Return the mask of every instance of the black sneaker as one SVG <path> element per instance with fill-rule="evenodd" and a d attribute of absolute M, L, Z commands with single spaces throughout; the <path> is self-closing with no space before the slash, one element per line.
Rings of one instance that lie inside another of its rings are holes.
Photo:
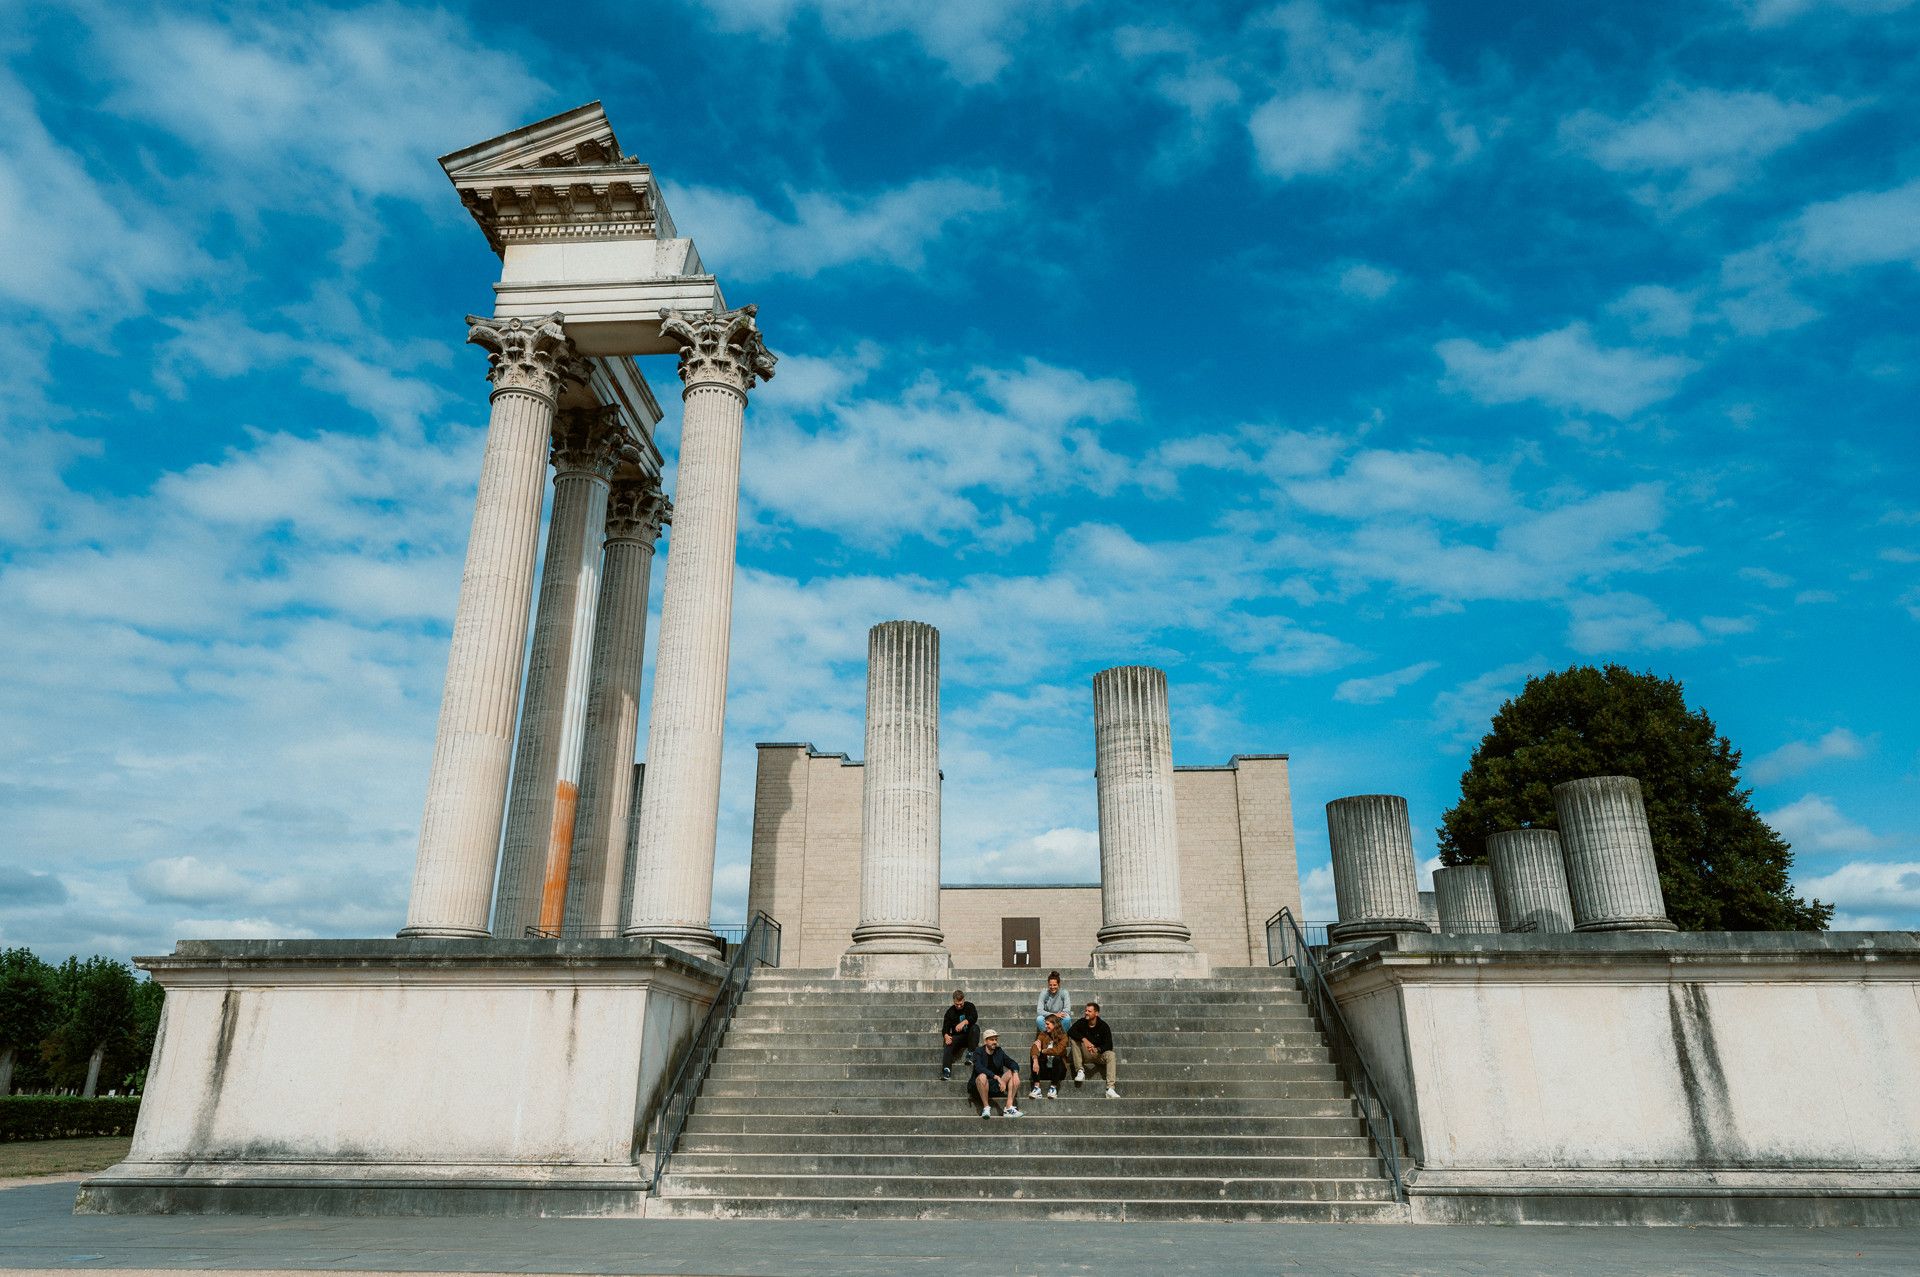
<path fill-rule="evenodd" d="M 952 1071 L 951 1067 L 943 1067 L 942 1072 L 942 1080 L 951 1080 L 952 1076 Z"/>

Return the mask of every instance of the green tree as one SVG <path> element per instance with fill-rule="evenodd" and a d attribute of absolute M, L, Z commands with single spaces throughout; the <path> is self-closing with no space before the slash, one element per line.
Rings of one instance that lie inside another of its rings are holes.
<path fill-rule="evenodd" d="M 55 1022 L 57 1005 L 53 969 L 26 948 L 10 948 L 0 953 L 0 1096 L 11 1094 L 17 1061 L 25 1063 L 37 1072 L 39 1046 Z"/>
<path fill-rule="evenodd" d="M 139 981 L 134 990 L 132 1021 L 124 1066 L 115 1073 L 124 1078 L 124 1088 L 127 1093 L 137 1093 L 144 1090 L 146 1076 L 158 1035 L 160 1020 L 164 1005 L 164 990 L 157 981 L 147 977 Z"/>
<path fill-rule="evenodd" d="M 1704 712 L 1687 708 L 1680 682 L 1610 664 L 1603 669 L 1579 666 L 1529 679 L 1522 692 L 1501 707 L 1463 774 L 1461 800 L 1444 815 L 1437 842 L 1444 864 L 1484 862 L 1486 836 L 1505 829 L 1555 826 L 1551 788 L 1564 781 L 1595 775 L 1630 775 L 1640 780 L 1669 915 L 1682 930 L 1822 930 L 1832 915 L 1832 906 L 1796 896 L 1790 887 L 1791 846 L 1752 809 L 1751 791 L 1739 787 L 1740 754 Z"/>
<path fill-rule="evenodd" d="M 132 1041 L 135 1029 L 136 982 L 132 971 L 126 964 L 96 956 L 83 962 L 71 958 L 59 971 L 57 978 L 67 996 L 63 1019 L 47 1040 L 44 1052 L 57 1085 L 80 1085 L 82 1096 L 94 1096 L 109 1053 L 125 1051 Z"/>

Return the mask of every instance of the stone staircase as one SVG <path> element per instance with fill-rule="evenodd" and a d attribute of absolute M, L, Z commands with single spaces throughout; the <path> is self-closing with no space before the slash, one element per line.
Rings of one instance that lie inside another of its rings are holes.
<path fill-rule="evenodd" d="M 1085 970 L 1062 972 L 1075 1000 L 1097 999 L 1116 1030 L 1119 1100 L 1108 1100 L 1096 1075 L 1055 1101 L 1019 1099 L 1024 1118 L 981 1120 L 961 1067 L 951 1083 L 940 1080 L 936 1030 L 953 987 L 963 987 L 1025 1074 L 1039 974 L 992 971 L 961 972 L 951 983 L 842 981 L 823 971 L 762 970 L 755 975 L 647 1213 L 666 1217 L 1250 1220 L 1333 1222 L 1403 1218 L 1345 1085 L 1290 976 L 1240 968 L 1203 980 L 1092 979 Z"/>

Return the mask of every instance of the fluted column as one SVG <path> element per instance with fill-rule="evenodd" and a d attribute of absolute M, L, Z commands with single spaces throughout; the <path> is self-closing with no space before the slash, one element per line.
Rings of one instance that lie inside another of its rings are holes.
<path fill-rule="evenodd" d="M 748 390 L 773 373 L 774 357 L 765 349 L 750 306 L 728 312 L 663 313 L 662 333 L 679 341 L 684 410 L 646 757 L 649 770 L 641 801 L 633 905 L 625 934 L 657 939 L 702 953 L 718 954 L 722 946 L 710 929 L 710 906 L 720 786 L 737 524 L 741 439 Z"/>
<path fill-rule="evenodd" d="M 1552 829 L 1520 829 L 1493 833 L 1486 839 L 1496 905 L 1503 931 L 1512 932 L 1531 922 L 1533 934 L 1561 934 L 1573 931 L 1573 921 L 1561 837 Z"/>
<path fill-rule="evenodd" d="M 469 318 L 469 340 L 488 351 L 492 389 L 489 425 L 433 753 L 405 936 L 486 936 L 523 665 L 550 433 L 563 384 L 588 375 L 555 314 L 538 321 Z"/>
<path fill-rule="evenodd" d="M 1607 776 L 1574 780 L 1554 787 L 1552 793 L 1562 839 L 1575 931 L 1676 930 L 1675 924 L 1668 918 L 1639 782 L 1633 777 Z"/>
<path fill-rule="evenodd" d="M 1338 942 L 1376 938 L 1400 932 L 1426 932 L 1430 929 L 1423 918 L 1406 799 L 1395 795 L 1359 795 L 1332 800 L 1326 807 L 1339 922 L 1329 928 L 1330 940 Z"/>
<path fill-rule="evenodd" d="M 660 529 L 670 512 L 655 477 L 616 480 L 611 489 L 606 520 L 600 603 L 597 610 L 578 811 L 567 890 L 566 921 L 594 933 L 613 933 L 625 925 L 620 907 L 629 839 L 636 741 L 651 568 Z"/>
<path fill-rule="evenodd" d="M 1491 873 L 1487 865 L 1474 864 L 1439 868 L 1433 873 L 1439 930 L 1446 934 L 1492 934 L 1501 931 L 1494 896 Z"/>
<path fill-rule="evenodd" d="M 562 411 L 556 423 L 551 448 L 555 476 L 546 552 L 536 605 L 494 913 L 494 934 L 503 938 L 522 937 L 530 926 L 557 933 L 561 925 L 576 812 L 587 679 L 599 591 L 601 542 L 609 484 L 623 436 L 613 408 Z"/>
<path fill-rule="evenodd" d="M 1180 974 L 1205 969 L 1205 960 L 1196 953 L 1182 916 L 1167 682 L 1163 671 L 1145 666 L 1119 666 L 1093 676 L 1097 789 L 1103 921 L 1091 959 L 1096 970 L 1145 975 L 1157 973 Z"/>
<path fill-rule="evenodd" d="M 843 975 L 939 977 L 952 966 L 940 926 L 940 778 L 938 748 L 939 688 L 939 632 L 931 625 L 913 621 L 888 621 L 870 628 L 869 642 L 861 852 L 860 920 L 841 966 Z"/>

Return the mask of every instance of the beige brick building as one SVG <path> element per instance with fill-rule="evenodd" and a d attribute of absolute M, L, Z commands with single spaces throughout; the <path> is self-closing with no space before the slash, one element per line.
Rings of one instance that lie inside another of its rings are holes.
<path fill-rule="evenodd" d="M 748 911 L 765 911 L 782 924 L 782 965 L 803 968 L 833 968 L 848 947 L 859 913 L 863 767 L 843 754 L 823 754 L 806 743 L 759 744 Z M 1183 909 L 1195 946 L 1215 966 L 1266 965 L 1264 921 L 1283 906 L 1299 915 L 1300 899 L 1286 755 L 1237 755 L 1225 766 L 1175 768 L 1175 792 Z M 957 967 L 1027 966 L 1085 967 L 1102 921 L 1099 884 L 944 884 L 940 893 L 941 923 Z"/>

